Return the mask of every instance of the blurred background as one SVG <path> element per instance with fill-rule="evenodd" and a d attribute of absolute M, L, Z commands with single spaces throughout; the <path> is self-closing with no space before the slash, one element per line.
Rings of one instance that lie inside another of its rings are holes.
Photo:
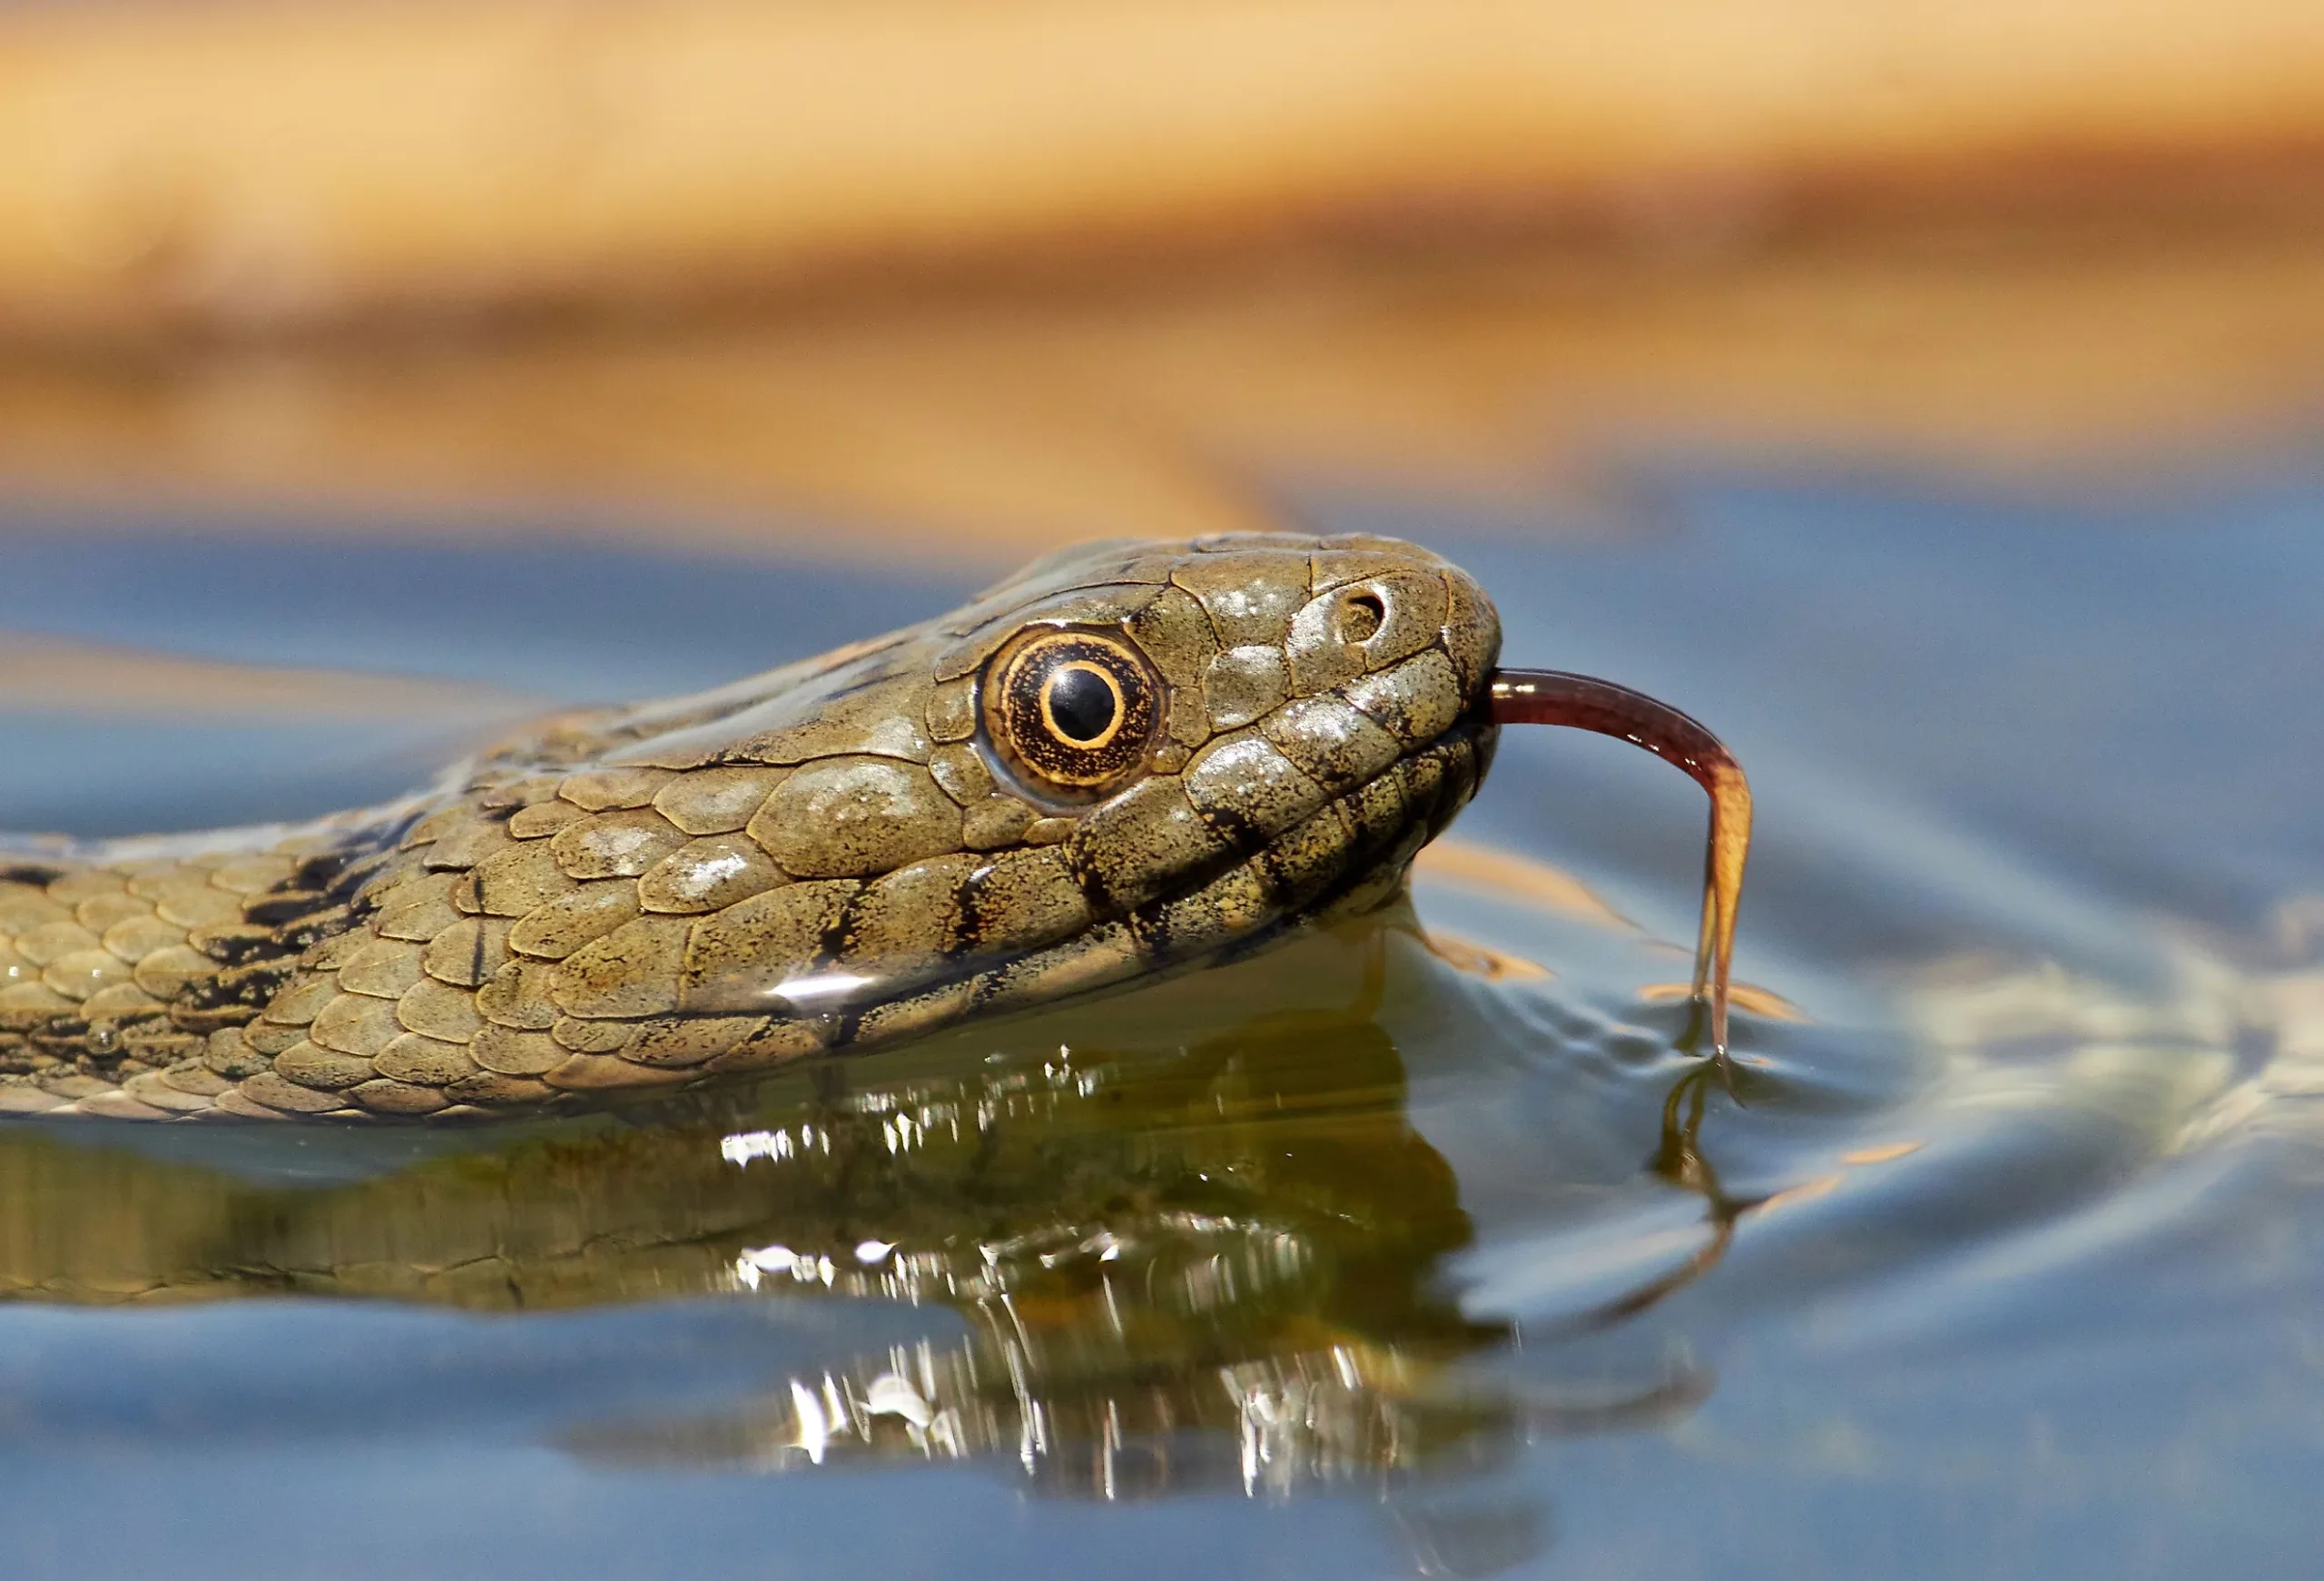
<path fill-rule="evenodd" d="M 528 1377 L 573 1412 L 665 1394 L 763 1386 L 770 1334 L 679 1301 L 590 1329 L 444 1328 L 353 1302 L 276 1303 L 114 1329 L 0 1309 L 11 1575 L 571 1576 L 688 1548 L 684 1575 L 918 1574 L 1492 1575 L 1553 1551 L 1566 1576 L 2302 1576 L 2315 1569 L 2324 1313 L 2324 4 L 2304 0 L 0 0 L 0 828 L 104 834 L 322 814 L 421 784 L 461 746 L 547 707 L 698 687 L 924 617 L 1058 542 L 1295 524 L 1418 537 L 1474 570 L 1503 609 L 1512 661 L 1600 672 L 1694 710 L 1735 745 L 1760 799 L 1738 969 L 1807 1018 L 1747 1017 L 1753 1102 L 1714 1105 L 1700 1151 L 1725 1176 L 1674 1176 L 1662 1049 L 1696 918 L 1699 796 L 1619 743 L 1512 738 L 1459 836 L 1491 846 L 1420 874 L 1423 916 L 1535 973 L 1486 984 L 1444 967 L 1338 1043 L 1395 1145 L 1348 1200 L 1439 1168 L 1448 1239 L 1403 1251 L 1410 1285 L 1551 1337 L 1477 1362 L 1512 1399 L 1704 1361 L 1717 1391 L 1668 1431 L 1531 1441 L 1509 1464 L 1380 1515 L 1358 1500 L 1078 1511 L 982 1475 L 915 1481 L 909 1508 L 872 1483 L 617 1475 L 538 1453 L 546 1428 L 473 1379 Z M 62 1167 L 9 1200 L 74 1250 L 139 1251 L 217 1200 L 143 1173 L 111 1198 Z M 1557 1340 L 1635 1269 L 1663 1268 L 1728 1190 L 1751 1216 L 1714 1272 L 1598 1345 Z M 301 1183 L 370 1171 L 350 1132 L 298 1158 Z M 0 1133 L 0 1169 L 70 1146 L 25 1125 Z M 608 1201 L 692 1210 L 653 1184 Z M 1265 1179 L 1310 1211 L 1299 1166 Z M 561 1176 L 537 1217 L 573 1224 Z"/>
<path fill-rule="evenodd" d="M 1670 465 L 1834 466 L 2105 490 L 2313 445 L 2324 379 L 2324 9 L 2304 0 L 1642 1 L 1618 8 L 1507 0 L 669 0 L 0 2 L 0 519 L 147 534 L 179 512 L 255 535 L 586 535 L 849 558 L 901 550 L 987 568 L 1059 539 L 1263 525 L 1315 489 L 1406 495 L 1517 531 L 1571 536 L 1653 529 L 1652 476 Z"/>

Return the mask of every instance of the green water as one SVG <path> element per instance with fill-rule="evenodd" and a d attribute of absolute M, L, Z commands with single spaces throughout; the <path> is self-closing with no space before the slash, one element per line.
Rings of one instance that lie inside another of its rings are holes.
<path fill-rule="evenodd" d="M 1443 522 L 1430 501 L 1314 501 L 1319 520 L 1418 536 L 1478 571 L 1502 606 L 1512 662 L 1591 670 L 1667 696 L 1728 736 L 1760 797 L 1738 973 L 1772 996 L 1739 1015 L 1734 1096 L 1678 1050 L 1700 840 L 1699 795 L 1617 744 L 1517 731 L 1457 835 L 1515 857 L 1422 877 L 1413 906 L 1234 967 L 617 1119 L 458 1132 L 7 1125 L 0 1131 L 0 1552 L 10 1576 L 2306 1576 L 2324 1527 L 2307 1489 L 2324 1465 L 2324 947 L 2322 489 L 2299 477 L 2105 505 L 1824 480 L 1675 479 L 1667 531 L 1632 544 L 1543 548 L 1515 522 Z M 0 627 L 249 660 L 484 677 L 546 697 L 624 697 L 707 683 L 939 608 L 961 587 L 940 577 L 596 549 L 254 547 L 199 521 L 94 542 L 23 512 L 0 535 Z M 188 722 L 126 710 L 0 719 L 0 824 L 107 831 L 300 814 L 396 791 L 454 746 L 421 721 Z M 644 611 L 615 647 L 597 614 Z"/>

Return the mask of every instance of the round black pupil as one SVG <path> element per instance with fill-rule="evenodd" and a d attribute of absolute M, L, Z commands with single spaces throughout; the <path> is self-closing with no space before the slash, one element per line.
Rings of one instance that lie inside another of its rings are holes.
<path fill-rule="evenodd" d="M 1062 670 L 1049 681 L 1049 713 L 1059 730 L 1071 741 L 1091 742 L 1102 736 L 1114 721 L 1116 707 L 1113 693 L 1100 674 L 1078 667 Z"/>

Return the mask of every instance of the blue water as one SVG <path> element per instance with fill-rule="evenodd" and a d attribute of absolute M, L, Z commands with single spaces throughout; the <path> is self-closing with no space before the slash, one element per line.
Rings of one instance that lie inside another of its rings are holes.
<path fill-rule="evenodd" d="M 1663 479 L 1653 533 L 1580 547 L 1415 499 L 1309 500 L 1311 521 L 1419 537 L 1477 572 L 1502 607 L 1512 662 L 1600 673 L 1665 697 L 1714 725 L 1749 769 L 1759 808 L 1738 972 L 1801 1007 L 1804 1022 L 1744 1017 L 1745 1104 L 1709 1096 L 1699 1145 L 1742 1214 L 1725 1257 L 1640 1312 L 1591 1329 L 1576 1321 L 1707 1242 L 1706 1200 L 1649 1168 L 1673 1070 L 1669 1008 L 1640 1007 L 1639 985 L 1684 974 L 1702 809 L 1690 786 L 1616 743 L 1516 730 L 1460 832 L 1573 873 L 1644 929 L 1636 935 L 1423 878 L 1422 919 L 1557 973 L 1485 983 L 1401 946 L 1374 1024 L 1393 1052 L 1383 1157 L 1442 1175 L 1460 1220 L 1396 1272 L 1412 1298 L 1492 1329 L 1452 1375 L 1514 1416 L 1421 1467 L 1246 1488 L 1233 1477 L 1134 1500 L 1029 1477 L 1016 1458 L 754 1467 L 584 1453 L 575 1444 L 605 1423 L 700 1419 L 883 1346 L 966 1332 L 949 1308 L 703 1288 L 517 1313 L 290 1293 L 152 1311 L 28 1300 L 0 1309 L 0 1550 L 10 1576 L 2298 1576 L 2314 1573 L 2324 1441 L 2324 936 L 2299 903 L 2323 894 L 2324 487 L 2301 476 L 2105 501 L 1876 479 L 1692 474 Z M 145 537 L 18 514 L 0 539 L 0 626 L 241 661 L 476 678 L 556 701 L 636 697 L 726 678 L 937 611 L 1003 567 L 907 572 L 541 540 L 254 542 L 205 520 L 156 521 Z M 406 788 L 447 746 L 424 726 L 146 719 L 0 718 L 0 825 L 99 832 L 316 813 Z M 14 1125 L 0 1142 L 165 1217 L 163 1164 L 318 1193 L 423 1168 L 425 1145 L 304 1140 L 237 1160 L 233 1144 L 46 1134 Z M 1184 1013 L 1228 1042 L 1309 992 L 1304 959 L 1251 963 L 1198 1013 L 1111 1000 L 1078 1022 L 993 1033 L 993 1061 L 1065 1035 L 1167 1059 Z M 1361 1171 L 1295 1161 L 1285 1189 L 1364 1206 Z"/>

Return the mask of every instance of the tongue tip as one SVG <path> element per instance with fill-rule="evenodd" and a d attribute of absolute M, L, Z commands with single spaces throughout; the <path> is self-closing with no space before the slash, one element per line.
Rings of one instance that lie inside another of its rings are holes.
<path fill-rule="evenodd" d="M 1688 1043 L 1699 1035 L 1699 1014 L 1708 1010 L 1713 1059 L 1730 1094 L 1734 1085 L 1728 1036 L 1728 990 L 1736 920 L 1751 832 L 1752 802 L 1747 778 L 1732 753 L 1711 731 L 1684 713 L 1631 687 L 1568 672 L 1502 668 L 1489 677 L 1489 712 L 1498 726 L 1532 724 L 1583 729 L 1624 739 L 1687 771 L 1710 797 L 1703 901 L 1693 988 L 1699 1019 L 1689 1030 Z"/>

